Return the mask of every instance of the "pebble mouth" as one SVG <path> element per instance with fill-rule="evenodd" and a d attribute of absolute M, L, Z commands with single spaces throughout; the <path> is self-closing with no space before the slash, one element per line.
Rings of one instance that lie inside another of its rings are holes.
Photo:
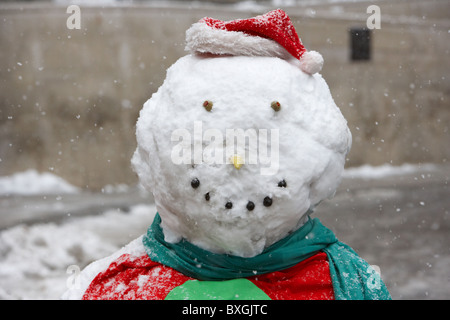
<path fill-rule="evenodd" d="M 263 200 L 263 204 L 265 207 L 269 207 L 273 205 L 273 200 L 270 196 L 266 196 Z M 191 181 L 191 185 L 193 189 L 195 189 L 199 188 L 200 184 L 200 182 L 198 178 L 193 178 Z M 246 207 L 247 211 L 253 211 L 255 208 L 255 203 L 252 201 L 248 201 Z M 278 182 L 278 187 L 282 188 L 286 188 L 287 184 L 285 180 L 284 179 Z M 233 205 L 232 201 L 227 201 L 225 204 L 225 208 L 228 209 L 232 209 Z M 211 198 L 210 191 L 203 195 L 206 201 L 210 201 Z"/>

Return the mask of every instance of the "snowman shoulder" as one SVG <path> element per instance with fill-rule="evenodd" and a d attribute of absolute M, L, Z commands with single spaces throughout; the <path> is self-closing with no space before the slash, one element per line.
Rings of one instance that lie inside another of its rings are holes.
<path fill-rule="evenodd" d="M 75 281 L 61 297 L 62 300 L 81 300 L 86 290 L 98 274 L 106 270 L 112 262 L 113 262 L 122 255 L 127 254 L 138 257 L 145 254 L 145 250 L 144 246 L 142 242 L 142 236 L 140 236 L 109 256 L 95 261 L 91 263 L 84 268 L 79 275 L 75 275 L 76 277 Z"/>

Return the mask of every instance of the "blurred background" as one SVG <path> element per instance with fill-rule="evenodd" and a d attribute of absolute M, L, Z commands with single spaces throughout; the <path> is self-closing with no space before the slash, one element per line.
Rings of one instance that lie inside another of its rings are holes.
<path fill-rule="evenodd" d="M 135 125 L 141 106 L 163 82 L 167 68 L 183 55 L 185 32 L 191 24 L 206 16 L 227 20 L 255 16 L 280 7 L 288 13 L 306 48 L 321 52 L 325 61 L 322 73 L 353 134 L 353 146 L 348 158 L 346 176 L 334 199 L 320 206 L 315 214 L 371 264 L 377 265 L 394 299 L 450 299 L 449 209 L 450 141 L 450 2 L 446 0 L 347 0 L 175 1 L 56 0 L 52 1 L 0 1 L 0 299 L 58 299 L 67 287 L 69 265 L 83 266 L 113 252 L 145 231 L 152 219 L 155 210 L 151 196 L 139 189 L 129 162 L 136 146 Z M 80 7 L 80 29 L 68 29 L 67 21 L 73 13 L 67 9 L 72 3 Z M 367 10 L 372 4 L 379 7 L 379 28 L 368 29 L 373 12 Z"/>

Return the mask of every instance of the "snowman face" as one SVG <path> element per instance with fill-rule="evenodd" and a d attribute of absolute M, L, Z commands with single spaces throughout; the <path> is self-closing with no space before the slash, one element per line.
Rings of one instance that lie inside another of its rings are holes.
<path fill-rule="evenodd" d="M 138 147 L 132 161 L 143 185 L 152 192 L 161 218 L 166 241 L 175 242 L 183 238 L 196 245 L 209 251 L 247 257 L 255 255 L 301 226 L 307 217 L 306 213 L 322 200 L 331 196 L 339 183 L 345 160 L 351 141 L 351 136 L 344 119 L 332 99 L 326 84 L 320 75 L 311 76 L 304 73 L 296 66 L 284 60 L 265 57 L 212 57 L 186 56 L 178 61 L 169 69 L 164 84 L 143 107 L 137 126 Z"/>

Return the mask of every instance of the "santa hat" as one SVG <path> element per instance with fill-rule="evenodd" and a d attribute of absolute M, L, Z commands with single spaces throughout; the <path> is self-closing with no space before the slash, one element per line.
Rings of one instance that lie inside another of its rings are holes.
<path fill-rule="evenodd" d="M 193 52 L 226 55 L 267 56 L 273 56 L 287 59 L 291 56 L 299 60 L 300 69 L 309 74 L 313 74 L 318 72 L 322 69 L 323 63 L 323 58 L 318 52 L 306 50 L 301 41 L 288 15 L 283 10 L 278 9 L 256 17 L 248 19 L 241 19 L 229 21 L 223 21 L 207 17 L 192 25 L 186 32 L 186 50 Z"/>

